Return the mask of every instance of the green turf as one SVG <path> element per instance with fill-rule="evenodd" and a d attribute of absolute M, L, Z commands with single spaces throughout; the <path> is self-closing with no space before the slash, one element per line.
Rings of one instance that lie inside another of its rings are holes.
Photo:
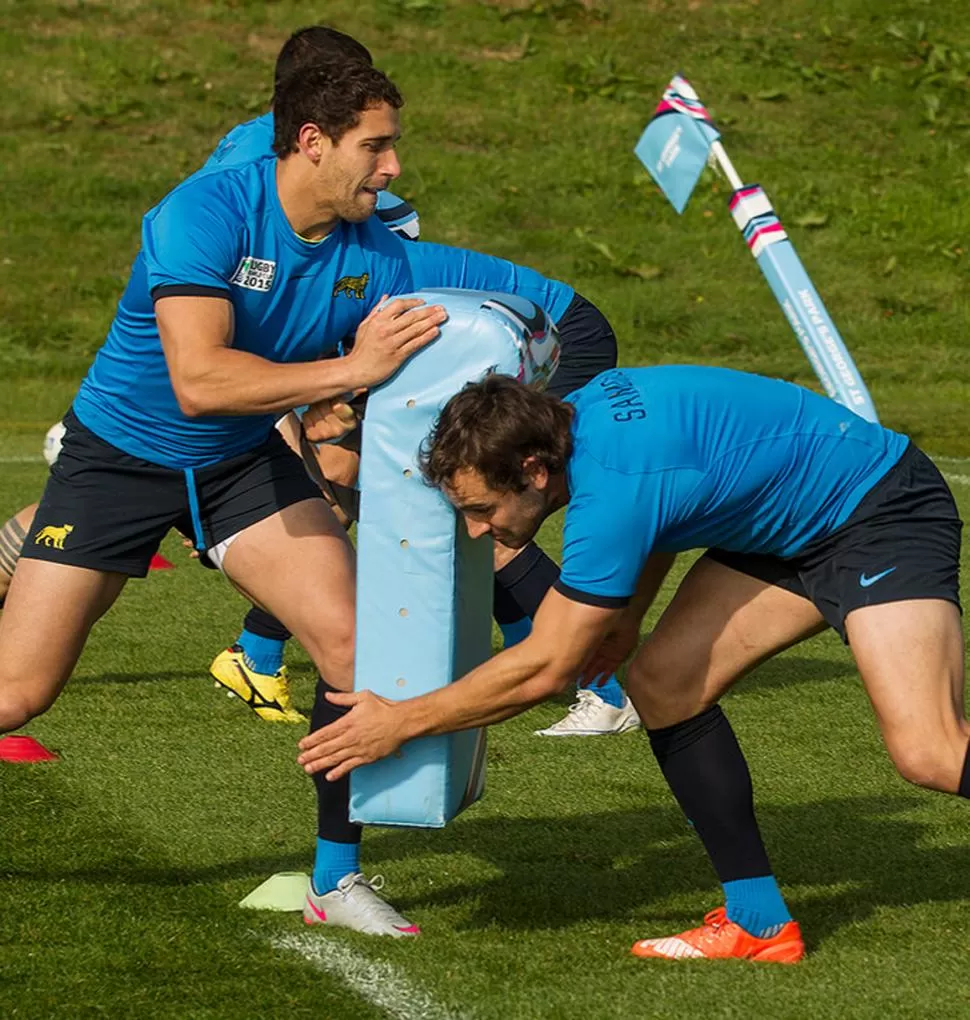
<path fill-rule="evenodd" d="M 957 458 L 970 454 L 967 318 L 970 28 L 959 0 L 723 0 L 492 0 L 329 0 L 325 16 L 368 43 L 408 95 L 399 192 L 418 206 L 425 236 L 513 257 L 573 283 L 615 321 L 624 362 L 707 361 L 813 382 L 809 369 L 724 208 L 726 187 L 707 175 L 685 217 L 675 217 L 630 153 L 670 73 L 683 69 L 715 113 L 739 171 L 765 186 L 859 364 L 885 422 L 915 434 L 932 453 Z M 846 651 L 828 635 L 762 668 L 727 704 L 754 771 L 765 835 L 812 954 L 800 969 L 648 965 L 625 955 L 634 938 L 688 926 L 717 901 L 711 869 L 664 787 L 642 737 L 548 743 L 530 735 L 564 710 L 549 704 L 492 732 L 488 797 L 442 832 L 367 832 L 365 868 L 386 874 L 390 895 L 426 932 L 408 945 L 320 933 L 365 961 L 385 962 L 441 1007 L 464 1017 L 910 1017 L 970 1015 L 966 984 L 967 806 L 908 788 L 892 773 Z M 63 699 L 28 730 L 64 754 L 57 766 L 0 768 L 0 1015 L 374 1018 L 387 1013 L 272 940 L 305 935 L 299 919 L 241 912 L 234 903 L 271 872 L 307 868 L 313 833 L 313 796 L 294 762 L 296 731 L 262 725 L 207 684 L 206 663 L 235 634 L 243 604 L 216 576 L 188 563 L 175 541 L 163 549 L 178 567 L 133 584 L 97 630 Z M 288 31 L 321 17 L 319 4 L 0 0 L 0 518 L 37 495 L 44 481 L 39 446 L 103 337 L 138 243 L 138 217 L 206 156 L 225 129 L 265 108 L 273 55 Z M 313 682 L 305 657 L 291 650 L 298 703 L 307 706 Z M 967 516 L 969 464 L 941 459 Z"/>
<path fill-rule="evenodd" d="M 782 1001 L 790 1016 L 970 1016 L 970 996 L 965 990 L 967 807 L 962 803 L 907 788 L 890 768 L 847 653 L 830 634 L 769 663 L 728 699 L 728 710 L 752 763 L 763 826 L 794 912 L 805 928 L 812 956 L 796 971 L 740 965 L 650 965 L 626 957 L 635 938 L 688 926 L 716 902 L 716 886 L 702 851 L 662 784 L 643 737 L 547 742 L 531 735 L 562 713 L 562 705 L 549 704 L 492 731 L 487 798 L 442 832 L 371 830 L 365 835 L 364 866 L 386 876 L 395 901 L 426 933 L 405 946 L 344 934 L 324 936 L 373 964 L 385 960 L 428 997 L 466 1017 L 768 1016 Z M 314 819 L 310 787 L 294 764 L 297 730 L 260 723 L 209 685 L 204 665 L 235 633 L 243 606 L 216 575 L 199 569 L 171 539 L 163 549 L 177 567 L 132 584 L 96 632 L 64 697 L 27 730 L 64 755 L 56 766 L 0 766 L 3 830 L 0 858 L 0 1008 L 16 1017 L 148 1015 L 162 1017 L 314 1016 L 346 1019 L 381 1015 L 339 980 L 319 972 L 271 940 L 304 936 L 298 917 L 244 913 L 234 904 L 271 872 L 308 869 Z M 25 460 L 40 437 L 18 440 L 25 461 L 5 465 L 0 506 L 12 507 L 43 483 L 43 465 Z M 296 702 L 306 708 L 313 678 L 305 656 L 292 649 Z M 970 512 L 967 485 L 955 485 L 964 515 Z"/>

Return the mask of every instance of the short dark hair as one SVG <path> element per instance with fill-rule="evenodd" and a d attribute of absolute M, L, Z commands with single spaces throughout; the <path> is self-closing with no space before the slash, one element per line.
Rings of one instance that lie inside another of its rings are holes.
<path fill-rule="evenodd" d="M 371 54 L 367 48 L 349 35 L 327 26 L 315 25 L 300 29 L 293 33 L 282 46 L 277 57 L 274 75 L 274 96 L 282 81 L 291 75 L 315 66 L 328 67 L 349 62 L 374 63 Z"/>
<path fill-rule="evenodd" d="M 489 488 L 501 492 L 521 492 L 526 488 L 527 479 L 522 467 L 524 459 L 535 457 L 551 474 L 563 473 L 572 451 L 571 423 L 574 411 L 572 405 L 520 382 L 509 376 L 493 373 L 478 382 L 468 384 L 445 405 L 431 433 L 422 445 L 419 461 L 422 473 L 429 484 L 439 488 L 449 483 L 459 470 L 470 468 L 480 473 Z"/>
<path fill-rule="evenodd" d="M 274 151 L 279 157 L 297 151 L 297 141 L 300 129 L 306 122 L 315 123 L 335 144 L 349 130 L 357 125 L 364 110 L 386 103 L 396 109 L 400 109 L 404 101 L 399 91 L 385 74 L 372 66 L 359 61 L 328 69 L 318 66 L 286 77 L 279 85 L 274 106 Z"/>

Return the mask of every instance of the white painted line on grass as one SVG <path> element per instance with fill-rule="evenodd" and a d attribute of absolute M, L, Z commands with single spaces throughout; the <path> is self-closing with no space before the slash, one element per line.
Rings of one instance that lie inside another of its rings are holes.
<path fill-rule="evenodd" d="M 0 464 L 40 463 L 43 463 L 43 456 L 39 454 L 37 455 L 8 455 L 0 456 Z"/>
<path fill-rule="evenodd" d="M 437 1002 L 428 994 L 399 973 L 395 967 L 385 961 L 372 961 L 362 954 L 326 936 L 284 935 L 273 938 L 271 942 L 274 948 L 296 952 L 315 967 L 337 977 L 352 990 L 373 1005 L 384 1011 L 394 1020 L 469 1020 L 470 1014 L 453 1010 Z"/>
<path fill-rule="evenodd" d="M 970 485 L 970 475 L 944 473 L 944 476 L 948 481 L 963 485 Z"/>

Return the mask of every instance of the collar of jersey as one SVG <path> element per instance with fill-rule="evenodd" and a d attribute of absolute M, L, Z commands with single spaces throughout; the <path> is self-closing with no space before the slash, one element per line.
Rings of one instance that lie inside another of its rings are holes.
<path fill-rule="evenodd" d="M 295 251 L 303 255 L 323 250 L 326 245 L 342 228 L 341 222 L 325 237 L 318 241 L 306 240 L 293 229 L 284 212 L 279 198 L 276 181 L 276 157 L 265 160 L 264 175 L 265 189 L 268 195 L 273 217 L 284 241 Z"/>

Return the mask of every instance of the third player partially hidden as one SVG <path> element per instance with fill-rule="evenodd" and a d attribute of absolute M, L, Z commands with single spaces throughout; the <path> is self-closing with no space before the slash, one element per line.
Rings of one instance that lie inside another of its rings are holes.
<path fill-rule="evenodd" d="M 706 848 L 723 888 L 724 903 L 696 929 L 635 943 L 634 955 L 669 959 L 738 957 L 791 964 L 802 958 L 805 946 L 776 883 L 757 824 L 747 763 L 718 701 L 733 683 L 765 659 L 831 626 L 849 643 L 890 754 L 901 775 L 918 785 L 970 798 L 969 725 L 963 713 L 964 662 L 958 586 L 961 523 L 949 488 L 933 464 L 910 440 L 793 384 L 722 369 L 670 366 L 607 371 L 563 402 L 496 375 L 466 388 L 446 405 L 425 450 L 424 471 L 463 515 L 471 536 L 489 534 L 513 547 L 531 539 L 546 516 L 566 505 L 562 575 L 539 609 L 531 636 L 446 688 L 409 701 L 389 702 L 367 691 L 330 696 L 351 712 L 303 740 L 300 764 L 335 781 L 355 767 L 388 755 L 407 739 L 502 721 L 565 688 L 578 671 L 592 678 L 612 671 L 638 647 L 641 621 L 675 552 L 706 548 L 628 667 L 629 690 L 665 779 Z"/>

